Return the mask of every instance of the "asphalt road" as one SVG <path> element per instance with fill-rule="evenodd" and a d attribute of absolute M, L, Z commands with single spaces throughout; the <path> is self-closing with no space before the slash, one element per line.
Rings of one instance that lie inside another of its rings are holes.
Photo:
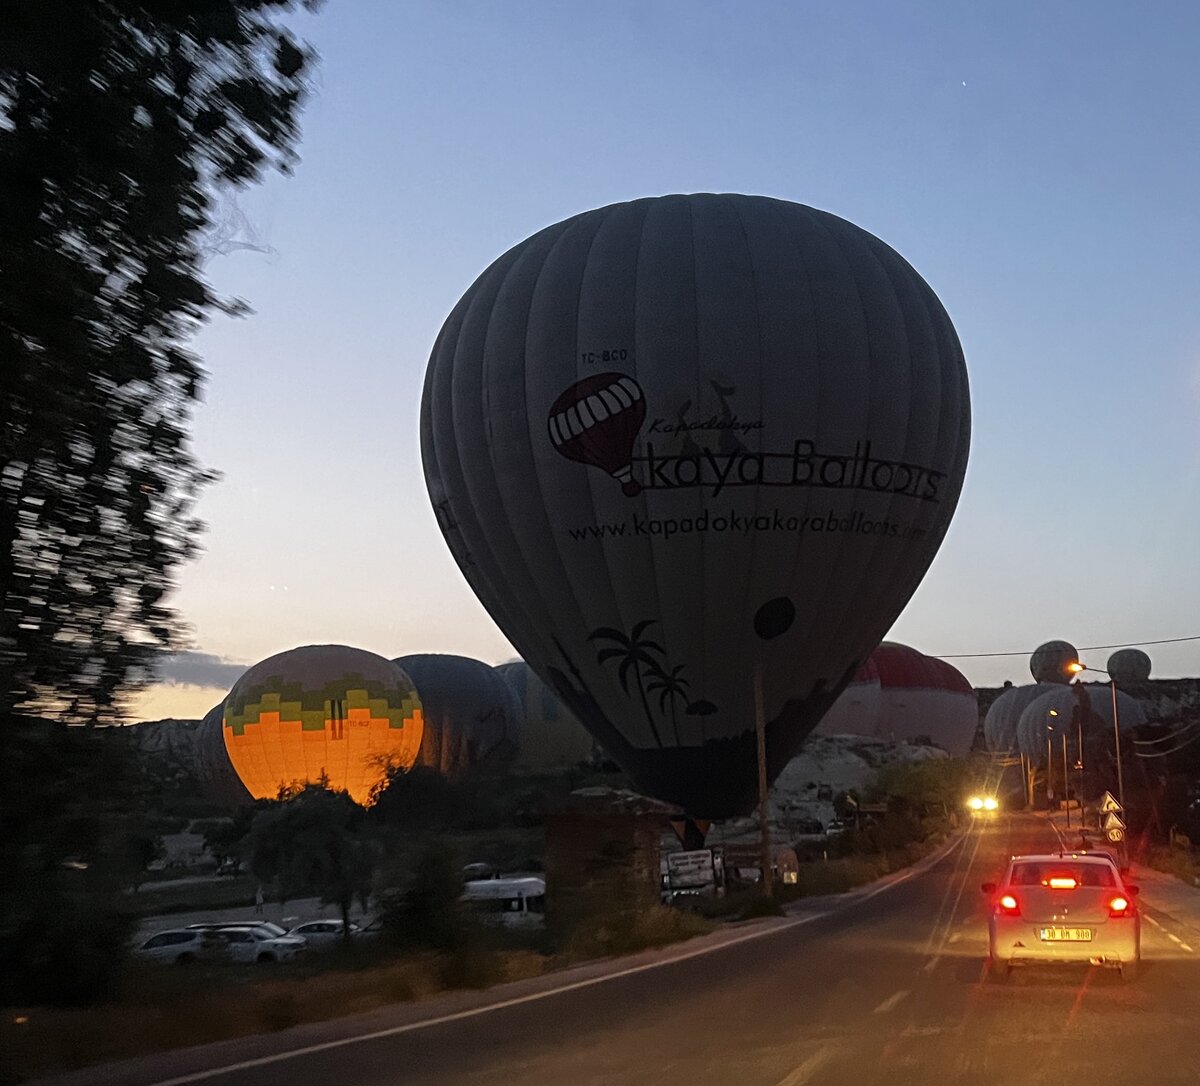
<path fill-rule="evenodd" d="M 978 884 L 999 875 L 1008 854 L 1054 848 L 1053 827 L 1033 816 L 1006 816 L 971 830 L 941 862 L 911 879 L 848 907 L 820 905 L 765 935 L 656 967 L 532 998 L 497 992 L 481 999 L 509 1003 L 481 1012 L 479 1006 L 409 1008 L 400 1031 L 377 1014 L 368 1027 L 385 1035 L 347 1042 L 347 1025 L 333 1042 L 284 1034 L 256 1041 L 257 1048 L 216 1047 L 169 1066 L 161 1061 L 116 1075 L 96 1072 L 95 1083 L 211 1083 L 217 1086 L 353 1084 L 357 1086 L 511 1086 L 516 1083 L 688 1086 L 798 1086 L 805 1083 L 904 1084 L 1194 1083 L 1200 1080 L 1200 958 L 1146 899 L 1142 975 L 1129 985 L 1114 972 L 1087 967 L 1018 972 L 1004 985 L 987 977 L 984 899 Z"/>

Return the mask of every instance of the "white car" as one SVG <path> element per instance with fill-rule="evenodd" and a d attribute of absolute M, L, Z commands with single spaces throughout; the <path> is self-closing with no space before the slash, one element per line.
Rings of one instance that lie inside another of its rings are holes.
<path fill-rule="evenodd" d="M 189 930 L 205 930 L 215 932 L 228 929 L 253 928 L 261 929 L 275 937 L 280 937 L 288 934 L 287 929 L 273 922 L 246 919 L 234 921 L 195 923 L 188 925 Z"/>
<path fill-rule="evenodd" d="M 133 951 L 138 957 L 157 962 L 175 964 L 185 964 L 212 957 L 225 957 L 224 947 L 207 931 L 189 928 L 160 931 L 144 939 Z"/>
<path fill-rule="evenodd" d="M 289 935 L 276 936 L 258 926 L 222 927 L 213 933 L 224 940 L 228 947 L 229 957 L 236 962 L 266 963 L 289 960 L 306 948 L 305 939 Z"/>
<path fill-rule="evenodd" d="M 989 949 L 994 978 L 1005 979 L 1016 965 L 1086 963 L 1118 968 L 1124 980 L 1135 979 L 1141 956 L 1141 917 L 1135 901 L 1139 888 L 1125 882 L 1111 859 L 1087 852 L 1013 856 L 999 885 L 988 882 L 981 887 L 991 898 L 989 925 Z"/>
<path fill-rule="evenodd" d="M 340 943 L 345 939 L 342 919 L 320 919 L 306 922 L 296 926 L 287 933 L 289 936 L 301 938 L 315 948 L 326 947 Z M 352 937 L 364 935 L 358 924 L 350 922 L 349 929 Z"/>
<path fill-rule="evenodd" d="M 515 876 L 466 881 L 460 902 L 484 923 L 517 927 L 538 927 L 544 924 L 546 884 L 543 878 L 536 876 Z"/>

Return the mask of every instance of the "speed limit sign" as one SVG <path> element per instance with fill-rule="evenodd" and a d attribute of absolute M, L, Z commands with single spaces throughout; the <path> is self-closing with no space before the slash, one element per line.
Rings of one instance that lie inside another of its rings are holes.
<path fill-rule="evenodd" d="M 1125 835 L 1123 829 L 1115 827 L 1107 831 L 1106 835 L 1108 840 L 1113 843 L 1118 843 L 1123 841 Z"/>

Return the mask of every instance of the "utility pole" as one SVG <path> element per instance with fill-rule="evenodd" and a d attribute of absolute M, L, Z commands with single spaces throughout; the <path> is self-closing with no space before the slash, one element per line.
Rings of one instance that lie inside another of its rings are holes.
<path fill-rule="evenodd" d="M 761 665 L 757 665 L 754 672 L 754 700 L 758 779 L 758 808 L 760 827 L 760 860 L 762 876 L 761 884 L 764 893 L 769 897 L 773 892 L 773 878 L 768 819 L 768 795 L 765 735 L 765 716 L 762 683 Z"/>

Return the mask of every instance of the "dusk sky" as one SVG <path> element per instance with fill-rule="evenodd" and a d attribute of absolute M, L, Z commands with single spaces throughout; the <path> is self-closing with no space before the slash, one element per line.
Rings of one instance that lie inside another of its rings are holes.
<path fill-rule="evenodd" d="M 730 191 L 770 195 L 832 211 L 873 232 L 904 255 L 939 294 L 962 339 L 972 386 L 974 436 L 965 489 L 942 552 L 890 635 L 934 655 L 1023 651 L 1053 637 L 1088 647 L 1200 635 L 1200 217 L 1195 210 L 1200 183 L 1200 7 L 1179 3 L 786 3 L 616 2 L 506 4 L 335 0 L 297 23 L 323 58 L 295 171 L 237 199 L 253 249 L 214 256 L 208 271 L 219 290 L 248 300 L 252 317 L 215 320 L 197 340 L 211 378 L 194 427 L 199 458 L 223 474 L 199 505 L 209 526 L 202 557 L 181 572 L 177 604 L 194 633 L 194 655 L 176 661 L 138 706 L 137 717 L 200 716 L 223 696 L 239 667 L 298 644 L 340 641 L 387 655 L 449 651 L 495 663 L 514 655 L 452 562 L 430 510 L 419 460 L 418 419 L 423 374 L 436 333 L 458 298 L 494 258 L 541 227 L 605 203 L 672 192 Z M 1028 680 L 1027 656 L 951 660 L 978 686 Z M 1157 677 L 1200 674 L 1200 641 L 1148 647 Z M 1107 650 L 1082 656 L 1103 668 Z"/>

